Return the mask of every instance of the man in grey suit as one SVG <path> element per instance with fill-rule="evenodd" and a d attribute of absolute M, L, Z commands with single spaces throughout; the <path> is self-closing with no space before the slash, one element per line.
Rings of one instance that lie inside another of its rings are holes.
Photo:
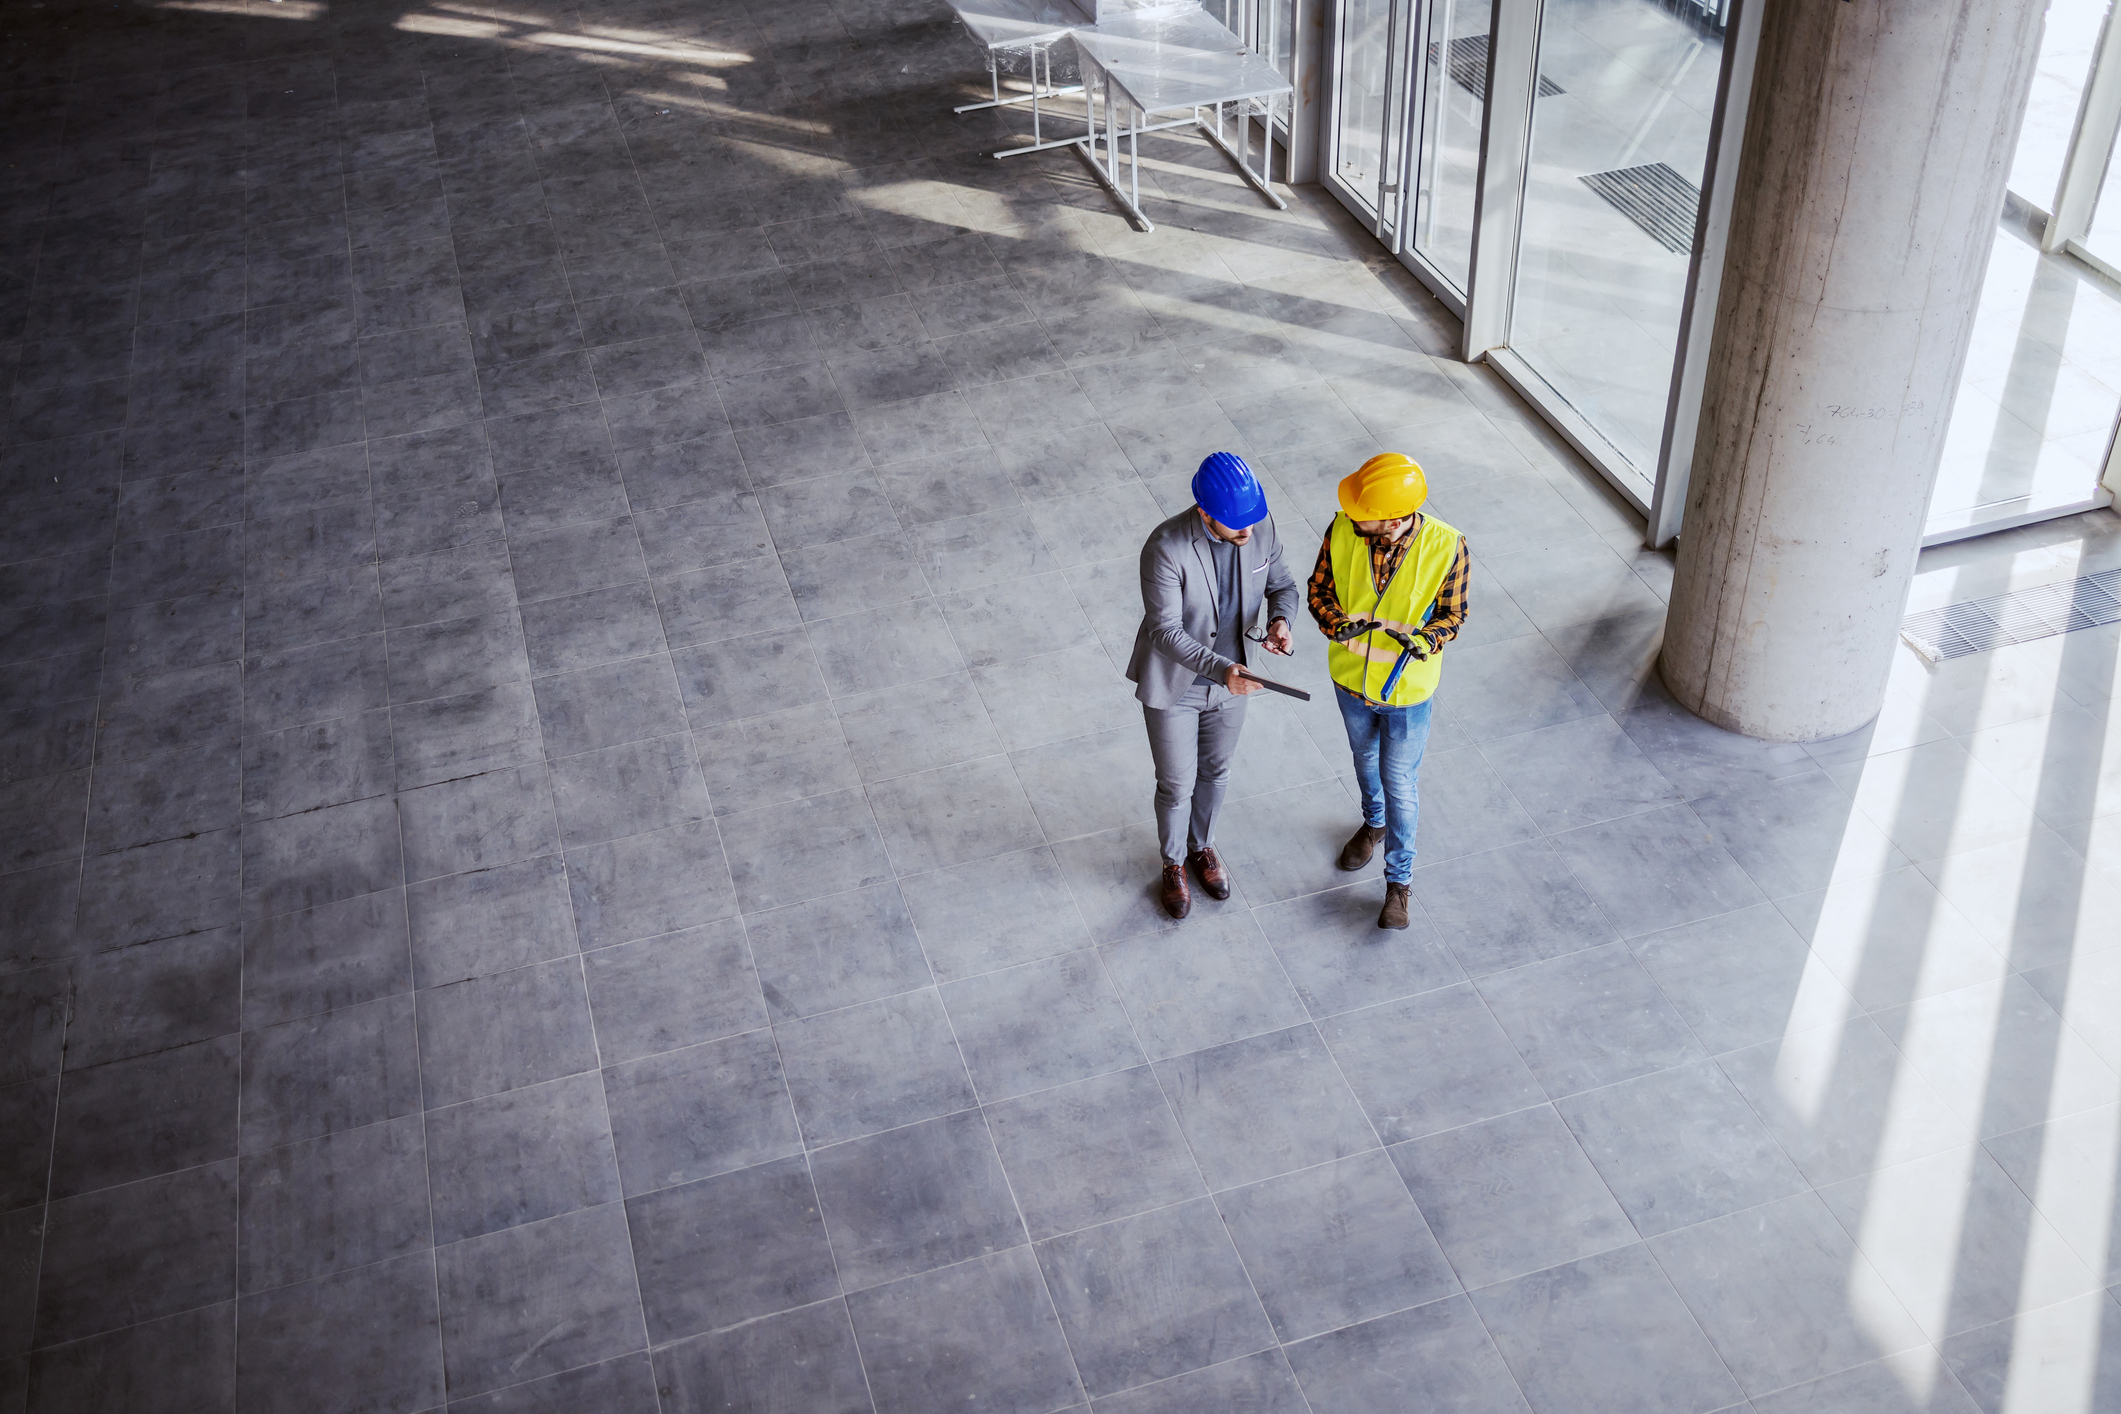
<path fill-rule="evenodd" d="M 1163 870 L 1160 901 L 1172 918 L 1184 918 L 1190 910 L 1189 867 L 1212 898 L 1228 898 L 1229 878 L 1214 848 L 1213 830 L 1243 723 L 1248 695 L 1261 689 L 1238 670 L 1246 660 L 1247 630 L 1267 603 L 1270 618 L 1261 643 L 1277 655 L 1293 652 L 1288 623 L 1300 600 L 1259 482 L 1241 457 L 1217 452 L 1204 461 L 1191 482 L 1196 504 L 1156 527 L 1142 549 L 1140 571 L 1145 613 L 1126 673 L 1142 703 L 1157 775 L 1156 811 Z"/>

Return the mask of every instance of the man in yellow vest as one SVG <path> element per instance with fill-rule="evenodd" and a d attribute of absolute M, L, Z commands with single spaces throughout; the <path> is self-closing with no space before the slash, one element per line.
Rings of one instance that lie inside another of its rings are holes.
<path fill-rule="evenodd" d="M 1339 853 L 1340 869 L 1363 869 L 1382 840 L 1387 895 L 1378 922 L 1381 928 L 1407 928 L 1418 809 L 1417 775 L 1429 733 L 1432 698 L 1441 676 L 1440 653 L 1464 623 L 1471 557 L 1458 530 L 1420 511 L 1428 493 L 1422 468 L 1401 453 L 1385 453 L 1370 459 L 1338 485 L 1340 509 L 1326 535 L 1307 589 L 1310 612 L 1329 641 L 1329 668 L 1354 760 L 1365 820 Z"/>

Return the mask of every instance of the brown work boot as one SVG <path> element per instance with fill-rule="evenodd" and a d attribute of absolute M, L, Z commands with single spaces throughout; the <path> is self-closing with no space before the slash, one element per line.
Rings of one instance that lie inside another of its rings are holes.
<path fill-rule="evenodd" d="M 1204 889 L 1210 897 L 1219 901 L 1228 899 L 1231 891 L 1227 872 L 1213 847 L 1205 847 L 1190 854 L 1187 859 L 1188 866 L 1197 874 Z"/>
<path fill-rule="evenodd" d="M 1338 866 L 1343 871 L 1357 871 L 1366 866 L 1370 860 L 1376 846 L 1384 836 L 1385 829 L 1364 824 L 1350 837 L 1339 855 Z"/>
<path fill-rule="evenodd" d="M 1190 911 L 1190 891 L 1184 866 L 1179 864 L 1166 864 L 1163 869 L 1161 892 L 1161 905 L 1173 919 L 1184 919 Z"/>
<path fill-rule="evenodd" d="M 1406 883 L 1388 883 L 1385 901 L 1378 920 L 1378 926 L 1383 929 L 1404 929 L 1409 927 L 1410 885 Z"/>

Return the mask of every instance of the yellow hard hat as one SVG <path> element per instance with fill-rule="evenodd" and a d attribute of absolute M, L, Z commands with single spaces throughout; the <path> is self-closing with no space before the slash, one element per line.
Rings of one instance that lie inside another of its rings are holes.
<path fill-rule="evenodd" d="M 1428 492 L 1425 476 L 1420 466 L 1403 453 L 1387 452 L 1371 458 L 1338 484 L 1339 506 L 1355 521 L 1391 520 L 1411 515 L 1425 503 Z"/>

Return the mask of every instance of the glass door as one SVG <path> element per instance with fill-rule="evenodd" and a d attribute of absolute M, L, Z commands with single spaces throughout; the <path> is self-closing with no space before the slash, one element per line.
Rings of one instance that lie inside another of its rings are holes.
<path fill-rule="evenodd" d="M 1410 0 L 1344 0 L 1338 12 L 1335 99 L 1329 130 L 1330 178 L 1340 197 L 1366 219 L 1380 239 L 1396 246 L 1401 192 L 1396 159 L 1403 145 L 1407 104 L 1403 41 L 1413 6 Z"/>
<path fill-rule="evenodd" d="M 1379 238 L 1451 306 L 1463 313 L 1468 284 L 1481 133 L 1489 70 L 1488 35 L 1491 0 L 1341 0 L 1337 7 L 1335 104 L 1331 115 L 1328 183 L 1340 198 L 1365 218 Z"/>
<path fill-rule="evenodd" d="M 1464 357 L 1486 360 L 1626 497 L 1650 516 L 1650 543 L 1665 544 L 1679 531 L 1757 42 L 1761 4 L 1722 0 L 1329 0 L 1334 27 L 1326 51 L 1325 184 L 1464 321 Z M 2104 504 L 2121 491 L 2121 88 L 2121 0 L 2045 0 L 2047 27 L 2010 181 L 2013 197 L 1991 264 L 1927 530 L 1932 542 Z"/>
<path fill-rule="evenodd" d="M 2108 458 L 2121 399 L 2121 286 L 2066 254 L 2043 252 L 2023 231 L 2004 224 L 1995 239 L 1926 524 L 1926 541 L 1932 544 L 2090 508 L 2104 498 L 2098 486 Z"/>
<path fill-rule="evenodd" d="M 1529 149 L 1508 341 L 1510 349 L 1623 460 L 1639 494 L 1646 495 L 1656 476 L 1671 397 L 1722 65 L 1724 17 L 1714 9 L 1641 0 L 1546 0 L 1538 38 Z"/>
<path fill-rule="evenodd" d="M 2121 119 L 2121 44 L 2107 0 L 2050 0 L 2009 181 L 2010 197 L 1995 239 L 1926 527 L 1930 544 L 2080 511 L 2107 502 L 2117 415 L 2121 415 L 2121 195 L 2115 179 L 2115 134 Z"/>
<path fill-rule="evenodd" d="M 1330 0 L 1335 29 L 1326 56 L 1330 90 L 1324 181 L 1441 300 L 1465 319 L 1463 357 L 1487 361 L 1653 523 L 1653 544 L 1675 535 L 1685 480 L 1669 470 L 1691 464 L 1691 429 L 1721 266 L 1720 222 L 1729 205 L 1758 17 L 1725 0 Z"/>
<path fill-rule="evenodd" d="M 1430 0 L 1422 48 L 1421 117 L 1410 235 L 1412 250 L 1450 283 L 1462 299 L 1468 287 L 1483 116 L 1488 84 L 1490 0 Z"/>
<path fill-rule="evenodd" d="M 2047 6 L 2035 71 L 2008 180 L 2008 190 L 2027 206 L 2044 214 L 2052 212 L 2107 9 L 2107 0 L 2052 0 Z"/>

